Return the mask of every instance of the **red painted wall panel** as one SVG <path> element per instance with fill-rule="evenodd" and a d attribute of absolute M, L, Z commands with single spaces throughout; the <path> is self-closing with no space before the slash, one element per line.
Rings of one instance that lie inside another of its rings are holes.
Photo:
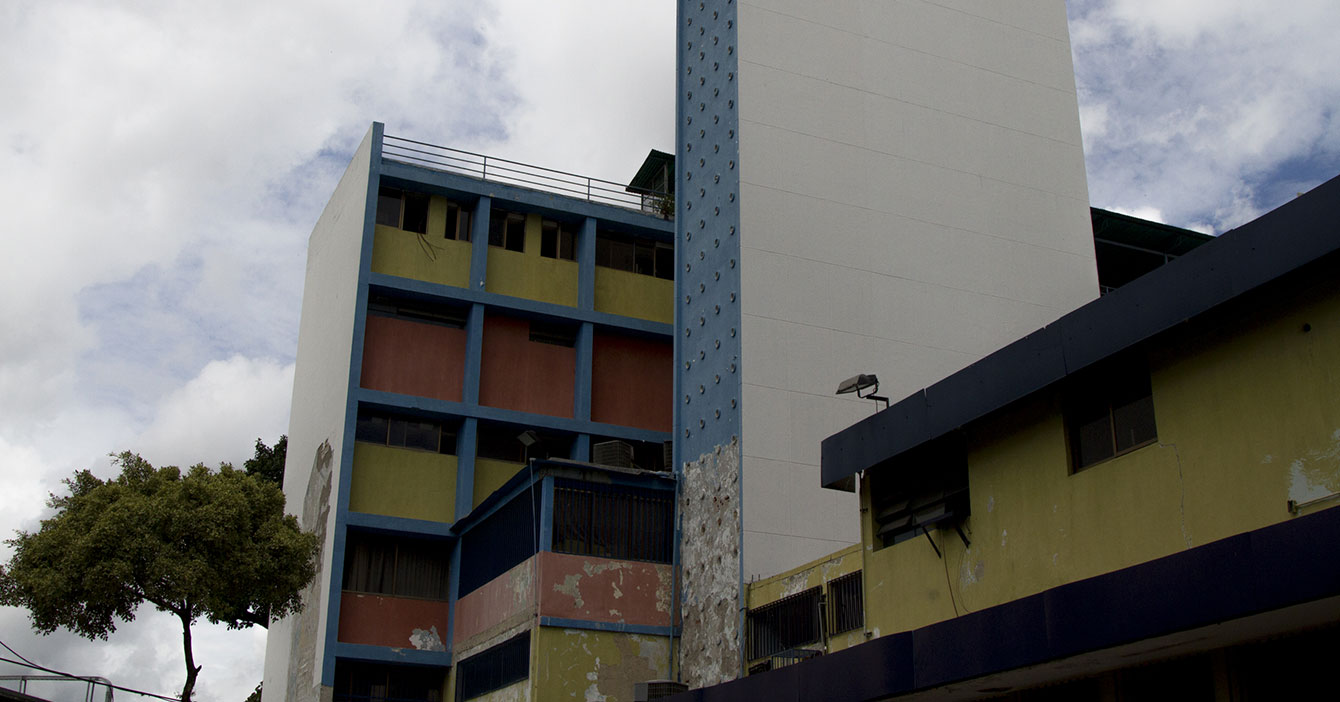
<path fill-rule="evenodd" d="M 480 383 L 480 404 L 553 416 L 573 417 L 574 379 L 576 356 L 574 348 L 530 341 L 528 320 L 487 314 L 484 325 Z"/>
<path fill-rule="evenodd" d="M 366 325 L 365 342 L 360 385 L 365 388 L 459 402 L 462 397 L 466 333 L 461 329 L 373 315 L 368 315 Z"/>
<path fill-rule="evenodd" d="M 430 641 L 434 628 L 439 642 L 447 636 L 449 607 L 448 602 L 392 597 L 350 592 L 343 592 L 341 599 L 338 634 L 338 640 L 342 642 L 405 648 L 414 648 L 416 642 L 421 646 Z"/>
<path fill-rule="evenodd" d="M 471 638 L 502 628 L 509 623 L 513 624 L 534 614 L 535 591 L 534 572 L 536 559 L 532 557 L 458 600 L 456 606 L 456 619 L 453 634 L 453 646 L 458 649 Z"/>
<path fill-rule="evenodd" d="M 669 626 L 670 620 L 672 579 L 670 565 L 543 552 L 539 555 L 540 573 L 539 577 L 540 611 L 542 616 L 589 621 L 651 626 Z"/>
<path fill-rule="evenodd" d="M 667 432 L 672 430 L 673 392 L 673 349 L 670 343 L 620 336 L 596 331 L 593 341 L 592 419 L 596 421 Z"/>

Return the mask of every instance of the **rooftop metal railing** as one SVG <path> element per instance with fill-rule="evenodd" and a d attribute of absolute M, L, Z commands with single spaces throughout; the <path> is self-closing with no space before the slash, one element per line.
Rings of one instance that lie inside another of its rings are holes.
<path fill-rule="evenodd" d="M 628 192 L 625 184 L 618 183 L 467 151 L 389 135 L 383 135 L 382 154 L 384 159 L 506 184 L 516 185 L 602 204 L 621 206 L 652 214 L 660 214 L 663 210 L 661 203 L 669 198 L 665 193 L 653 192 L 642 193 Z"/>

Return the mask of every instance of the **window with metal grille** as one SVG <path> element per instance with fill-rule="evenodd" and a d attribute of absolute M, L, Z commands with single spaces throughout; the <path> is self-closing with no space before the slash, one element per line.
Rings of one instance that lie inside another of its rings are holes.
<path fill-rule="evenodd" d="M 463 597 L 536 554 L 538 542 L 538 502 L 540 490 L 536 487 L 520 493 L 467 531 L 462 538 L 459 586 L 459 596 Z"/>
<path fill-rule="evenodd" d="M 457 667 L 458 700 L 466 700 L 478 697 L 528 678 L 529 668 L 530 632 L 526 631 L 508 641 L 493 647 L 460 662 Z"/>
<path fill-rule="evenodd" d="M 668 563 L 672 561 L 674 507 L 672 494 L 667 492 L 556 479 L 554 491 L 553 548 L 555 552 L 611 558 Z"/>
<path fill-rule="evenodd" d="M 820 602 L 822 588 L 816 587 L 749 611 L 747 618 L 747 628 L 749 660 L 764 658 L 789 649 L 821 641 L 823 630 L 823 613 Z"/>
<path fill-rule="evenodd" d="M 863 627 L 864 619 L 862 581 L 861 570 L 828 581 L 829 627 L 829 634 L 836 634 Z"/>
<path fill-rule="evenodd" d="M 346 541 L 343 590 L 400 597 L 440 600 L 448 599 L 448 575 L 449 549 L 446 543 L 432 540 L 400 538 L 377 534 L 366 534 L 350 530 Z"/>
<path fill-rule="evenodd" d="M 445 673 L 440 669 L 426 667 L 391 665 L 341 660 L 336 662 L 334 702 L 437 702 L 441 699 Z"/>
<path fill-rule="evenodd" d="M 969 515 L 968 473 L 966 456 L 961 437 L 952 435 L 916 448 L 866 473 L 870 481 L 871 507 L 876 550 L 926 534 L 935 527 L 956 525 Z"/>

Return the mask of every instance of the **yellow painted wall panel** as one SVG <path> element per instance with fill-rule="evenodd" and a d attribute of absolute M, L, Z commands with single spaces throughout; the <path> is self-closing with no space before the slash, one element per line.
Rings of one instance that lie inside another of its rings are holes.
<path fill-rule="evenodd" d="M 371 268 L 373 272 L 457 287 L 467 287 L 469 278 L 471 243 L 446 239 L 441 236 L 422 235 L 376 224 Z M 430 232 L 434 231 L 432 224 L 433 210 L 430 203 Z"/>
<path fill-rule="evenodd" d="M 577 305 L 578 285 L 578 265 L 574 262 L 540 256 L 542 218 L 538 215 L 530 214 L 526 216 L 524 252 L 509 251 L 500 247 L 490 246 L 488 252 L 486 290 L 490 292 L 573 307 Z"/>
<path fill-rule="evenodd" d="M 835 552 L 824 558 L 818 559 L 771 577 L 748 583 L 746 605 L 751 610 L 812 588 L 822 586 L 839 577 L 861 570 L 863 566 L 863 550 L 859 543 Z M 865 641 L 864 627 L 828 637 L 826 650 L 831 653 Z M 813 648 L 823 647 L 817 644 Z"/>
<path fill-rule="evenodd" d="M 472 506 L 477 506 L 492 493 L 499 488 L 524 467 L 524 464 L 485 458 L 477 458 L 475 463 L 473 501 Z"/>
<path fill-rule="evenodd" d="M 348 506 L 352 511 L 450 523 L 454 521 L 455 488 L 457 473 L 456 456 L 356 442 Z"/>
<path fill-rule="evenodd" d="M 667 323 L 674 323 L 674 281 L 598 266 L 595 269 L 595 292 L 594 306 L 597 311 Z"/>
<path fill-rule="evenodd" d="M 1059 392 L 1042 393 L 968 429 L 971 516 L 963 523 L 972 545 L 966 548 L 953 529 L 931 532 L 945 558 L 938 558 L 923 536 L 875 551 L 869 518 L 863 519 L 867 622 L 876 635 L 905 631 L 1291 519 L 1288 503 L 1340 494 L 1340 326 L 1340 285 L 1322 282 L 1302 292 L 1289 305 L 1268 304 L 1213 328 L 1194 327 L 1150 351 L 1151 385 L 1159 440 L 1155 443 L 1071 474 Z M 1322 500 L 1304 511 L 1340 506 L 1340 500 Z M 862 481 L 862 508 L 870 507 L 868 483 Z"/>
<path fill-rule="evenodd" d="M 670 678 L 671 643 L 668 637 L 547 627 L 539 627 L 533 662 L 534 699 L 538 702 L 553 700 L 604 700 L 608 702 L 631 702 L 634 683 Z"/>

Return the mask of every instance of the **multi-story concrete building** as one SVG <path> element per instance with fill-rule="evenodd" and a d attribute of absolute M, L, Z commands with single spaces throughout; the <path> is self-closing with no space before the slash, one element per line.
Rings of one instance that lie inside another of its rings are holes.
<path fill-rule="evenodd" d="M 611 676 L 666 677 L 669 672 L 673 485 L 663 474 L 672 413 L 672 224 L 642 210 L 644 195 L 626 193 L 624 186 L 385 136 L 380 124 L 372 125 L 310 237 L 284 487 L 293 511 L 322 537 L 320 574 L 305 596 L 307 610 L 270 628 L 265 675 L 267 700 L 379 698 L 451 699 L 455 684 L 475 694 L 524 679 L 566 685 L 564 671 L 530 671 L 532 649 L 578 641 L 589 654 L 572 684 L 605 685 Z M 584 465 L 594 457 L 607 468 Z"/>
<path fill-rule="evenodd" d="M 778 0 L 679 0 L 677 35 L 676 450 L 683 472 L 683 529 L 695 537 L 685 548 L 684 673 L 693 685 L 735 677 L 740 671 L 743 582 L 768 576 L 860 540 L 855 496 L 818 487 L 820 439 L 871 412 L 869 402 L 833 395 L 839 382 L 858 373 L 876 374 L 884 395 L 901 396 L 967 366 L 1025 331 L 1042 325 L 1099 296 L 1065 5 L 1059 0 L 995 3 L 860 0 L 835 4 Z"/>
<path fill-rule="evenodd" d="M 822 447 L 822 481 L 833 488 L 859 473 L 861 545 L 750 586 L 748 657 L 757 675 L 676 699 L 834 701 L 879 699 L 1034 700 L 1275 699 L 1286 689 L 1323 691 L 1335 687 L 1329 666 L 1340 639 L 1340 390 L 1340 177 L 1022 338 L 978 362 L 825 439 Z"/>

